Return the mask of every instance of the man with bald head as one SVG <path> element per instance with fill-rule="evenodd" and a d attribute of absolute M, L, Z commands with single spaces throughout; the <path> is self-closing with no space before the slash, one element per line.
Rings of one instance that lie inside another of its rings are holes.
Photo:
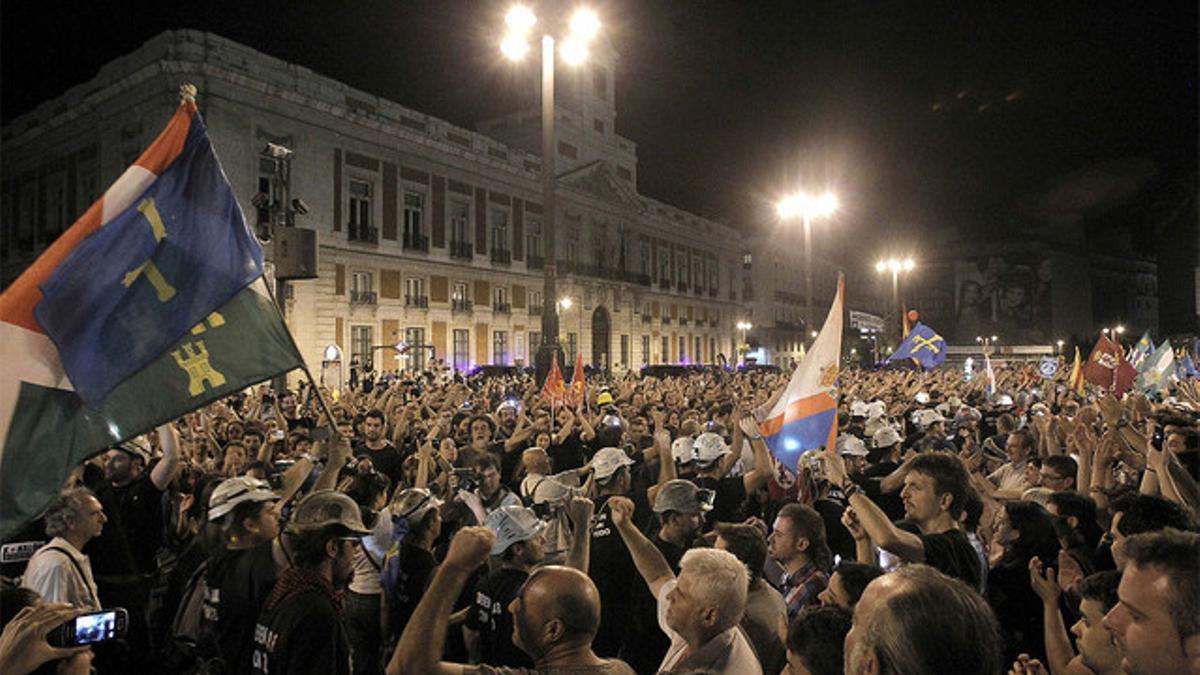
<path fill-rule="evenodd" d="M 874 579 L 866 588 L 854 609 L 852 625 L 844 643 L 845 673 L 849 675 L 878 675 L 884 673 L 921 673 L 929 675 L 957 675 L 963 673 L 998 675 L 1003 672 L 1001 641 L 998 622 L 989 606 L 971 587 L 926 565 L 912 564 Z"/>
<path fill-rule="evenodd" d="M 622 661 L 597 657 L 590 646 L 599 624 L 600 602 L 598 591 L 588 576 L 572 568 L 553 566 L 538 567 L 530 576 L 508 608 L 513 616 L 513 642 L 533 659 L 535 667 L 531 669 L 459 664 L 440 662 L 438 650 L 429 647 L 444 643 L 453 603 L 472 574 L 485 562 L 495 542 L 495 534 L 483 527 L 468 527 L 459 531 L 452 541 L 447 555 L 409 621 L 387 667 L 388 675 L 411 673 L 457 675 L 548 675 L 564 672 L 581 675 L 633 675 L 634 671 Z"/>

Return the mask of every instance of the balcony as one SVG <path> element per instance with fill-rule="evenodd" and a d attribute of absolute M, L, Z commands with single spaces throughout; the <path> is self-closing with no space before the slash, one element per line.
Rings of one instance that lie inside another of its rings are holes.
<path fill-rule="evenodd" d="M 470 242 L 451 241 L 449 244 L 449 254 L 451 258 L 464 259 L 469 260 L 473 258 L 473 247 Z"/>
<path fill-rule="evenodd" d="M 631 274 L 631 282 L 640 285 L 648 287 L 652 286 L 652 281 L 650 275 L 646 274 Z"/>
<path fill-rule="evenodd" d="M 679 281 L 677 285 L 677 290 L 681 292 L 687 292 L 689 286 L 687 282 L 683 281 Z"/>
<path fill-rule="evenodd" d="M 710 327 L 714 327 L 714 328 L 718 326 L 719 322 L 717 319 L 711 319 L 709 323 Z"/>
<path fill-rule="evenodd" d="M 378 300 L 376 291 L 368 291 L 352 290 L 350 291 L 350 301 L 351 305 L 377 305 Z"/>
<path fill-rule="evenodd" d="M 493 311 L 498 314 L 511 314 L 511 303 L 501 303 L 497 302 L 493 304 Z"/>
<path fill-rule="evenodd" d="M 642 314 L 641 316 L 641 320 L 643 324 L 650 324 L 651 322 L 652 317 L 648 314 Z"/>
<path fill-rule="evenodd" d="M 473 311 L 473 303 L 471 300 L 462 298 L 454 298 L 451 302 L 451 306 L 452 312 L 469 312 Z"/>
<path fill-rule="evenodd" d="M 379 233 L 377 228 L 366 225 L 351 223 L 348 226 L 348 241 L 353 242 L 373 244 L 377 245 L 379 242 Z"/>
<path fill-rule="evenodd" d="M 402 246 L 404 250 L 428 252 L 429 248 L 429 238 L 418 233 L 410 233 L 406 232 L 403 236 L 402 241 Z"/>
<path fill-rule="evenodd" d="M 543 269 L 545 262 L 544 257 L 529 255 L 526 260 L 527 269 Z"/>
<path fill-rule="evenodd" d="M 697 295 L 702 295 L 704 294 L 704 290 L 703 288 L 699 286 L 695 286 L 693 289 L 694 294 Z"/>
<path fill-rule="evenodd" d="M 664 316 L 661 319 L 663 325 L 669 325 L 672 323 L 672 319 L 670 317 Z"/>
<path fill-rule="evenodd" d="M 660 279 L 659 284 L 660 289 L 665 290 L 671 290 L 672 282 L 668 279 Z"/>
<path fill-rule="evenodd" d="M 428 296 L 406 295 L 404 300 L 405 304 L 405 307 L 427 309 L 428 307 Z"/>
<path fill-rule="evenodd" d="M 709 296 L 714 298 L 717 297 L 718 293 L 718 289 L 715 287 L 713 287 L 709 289 Z"/>
<path fill-rule="evenodd" d="M 679 325 L 681 326 L 685 326 L 689 325 L 690 321 L 690 319 L 686 318 L 680 318 L 679 321 Z"/>
<path fill-rule="evenodd" d="M 497 264 L 511 264 L 512 251 L 508 250 L 492 248 L 490 252 L 490 258 L 492 263 Z"/>
<path fill-rule="evenodd" d="M 539 304 L 540 305 L 529 305 L 528 312 L 530 316 L 541 316 L 543 313 L 543 305 Z"/>

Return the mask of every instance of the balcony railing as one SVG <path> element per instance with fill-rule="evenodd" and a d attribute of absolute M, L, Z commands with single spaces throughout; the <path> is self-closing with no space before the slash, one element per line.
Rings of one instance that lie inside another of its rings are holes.
<path fill-rule="evenodd" d="M 530 316 L 541 316 L 543 313 L 543 305 L 540 304 L 536 305 L 529 305 L 528 312 Z"/>
<path fill-rule="evenodd" d="M 379 244 L 379 233 L 377 228 L 365 225 L 350 223 L 348 227 L 348 240 L 352 242 L 375 244 Z"/>
<path fill-rule="evenodd" d="M 652 317 L 648 314 L 642 314 L 641 317 L 642 323 L 647 324 L 651 323 L 651 321 Z"/>
<path fill-rule="evenodd" d="M 451 306 L 453 312 L 471 312 L 473 309 L 473 302 L 468 299 L 457 298 L 452 299 Z"/>
<path fill-rule="evenodd" d="M 352 305 L 356 304 L 373 305 L 377 305 L 377 293 L 373 291 L 361 291 L 352 289 L 350 292 L 350 302 Z"/>
<path fill-rule="evenodd" d="M 511 303 L 500 303 L 498 302 L 493 304 L 493 312 L 500 314 L 511 314 Z"/>
<path fill-rule="evenodd" d="M 694 286 L 693 289 L 694 294 L 698 295 L 702 295 L 704 293 L 704 289 L 703 288 L 699 286 Z"/>
<path fill-rule="evenodd" d="M 405 306 L 408 307 L 428 309 L 428 296 L 405 295 Z"/>
<path fill-rule="evenodd" d="M 429 248 L 429 238 L 418 233 L 404 233 L 402 241 L 403 249 L 408 250 L 428 252 Z"/>
<path fill-rule="evenodd" d="M 660 288 L 664 290 L 670 290 L 672 283 L 669 279 L 660 279 L 659 284 Z"/>
<path fill-rule="evenodd" d="M 667 316 L 663 316 L 661 319 L 663 325 L 667 325 L 671 324 L 672 320 L 671 318 Z"/>
<path fill-rule="evenodd" d="M 544 257 L 530 255 L 526 257 L 526 264 L 528 269 L 543 269 L 545 262 Z"/>
<path fill-rule="evenodd" d="M 681 292 L 686 292 L 688 289 L 688 283 L 684 281 L 680 281 L 677 285 L 677 290 Z"/>
<path fill-rule="evenodd" d="M 682 318 L 682 316 L 679 320 L 679 325 L 681 326 L 685 326 L 689 325 L 690 321 L 688 318 Z"/>
<path fill-rule="evenodd" d="M 451 258 L 468 259 L 473 259 L 473 247 L 470 242 L 452 241 L 449 244 L 449 254 Z"/>
<path fill-rule="evenodd" d="M 718 289 L 715 287 L 713 287 L 709 289 L 709 296 L 714 298 L 717 297 L 718 293 Z"/>
<path fill-rule="evenodd" d="M 720 322 L 716 319 L 712 319 L 709 323 L 710 327 L 717 327 L 719 323 Z"/>
<path fill-rule="evenodd" d="M 490 258 L 492 263 L 499 264 L 510 264 L 512 253 L 510 250 L 498 249 L 493 248 L 490 252 Z"/>

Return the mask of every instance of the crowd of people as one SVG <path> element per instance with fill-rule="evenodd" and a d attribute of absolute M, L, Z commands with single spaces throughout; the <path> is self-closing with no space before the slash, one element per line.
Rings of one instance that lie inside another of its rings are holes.
<path fill-rule="evenodd" d="M 1045 379 L 1034 366 L 997 367 L 994 391 L 954 370 L 844 370 L 838 380 L 837 443 L 805 453 L 793 473 L 772 456 L 761 422 L 790 374 L 765 370 L 696 369 L 670 377 L 593 374 L 578 406 L 552 405 L 529 374 L 466 377 L 445 369 L 367 377 L 346 391 L 273 391 L 264 385 L 198 410 L 81 464 L 44 514 L 6 542 L 27 553 L 2 560 L 0 672 L 367 673 L 668 673 L 1139 674 L 1200 673 L 1200 389 L 1192 379 L 1155 395 L 1072 392 L 1063 375 Z M 122 638 L 81 646 L 54 646 L 46 634 L 78 614 L 119 607 L 129 616 Z"/>

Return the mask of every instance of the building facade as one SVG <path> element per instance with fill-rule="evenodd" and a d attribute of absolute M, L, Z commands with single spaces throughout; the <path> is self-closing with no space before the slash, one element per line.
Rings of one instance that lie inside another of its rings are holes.
<path fill-rule="evenodd" d="M 6 286 L 124 170 L 156 136 L 178 103 L 178 85 L 191 81 L 214 148 L 251 224 L 270 215 L 255 206 L 257 194 L 271 192 L 275 165 L 263 152 L 268 142 L 291 149 L 290 192 L 307 206 L 296 225 L 317 231 L 319 279 L 289 282 L 285 309 L 290 327 L 308 364 L 319 364 L 328 345 L 338 345 L 345 357 L 380 371 L 423 368 L 431 356 L 463 369 L 482 364 L 529 365 L 539 343 L 545 247 L 539 157 L 530 147 L 541 119 L 527 111 L 480 124 L 481 132 L 464 129 L 208 33 L 173 30 L 103 67 L 96 77 L 15 120 L 4 129 L 0 263 Z M 615 134 L 614 55 L 609 48 L 565 93 L 555 114 L 558 129 L 557 250 L 559 296 L 572 299 L 560 307 L 560 332 L 568 359 L 581 352 L 586 363 L 616 369 L 661 363 L 711 363 L 734 354 L 737 322 L 747 286 L 742 271 L 744 246 L 738 230 L 638 194 L 636 144 Z"/>

